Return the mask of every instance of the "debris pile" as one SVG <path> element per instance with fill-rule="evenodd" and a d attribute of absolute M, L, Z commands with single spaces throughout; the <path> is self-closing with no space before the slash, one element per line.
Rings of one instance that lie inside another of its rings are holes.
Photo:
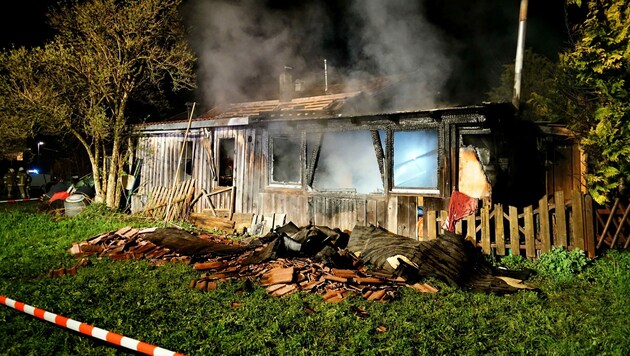
<path fill-rule="evenodd" d="M 159 265 L 168 262 L 181 262 L 193 265 L 194 269 L 202 272 L 200 278 L 191 281 L 190 287 L 206 291 L 216 289 L 219 282 L 235 279 L 257 281 L 272 295 L 278 297 L 300 291 L 320 294 L 328 302 L 338 302 L 350 295 L 360 295 L 369 300 L 386 301 L 395 298 L 398 288 L 407 285 L 424 292 L 434 293 L 438 290 L 426 284 L 409 285 L 404 278 L 369 270 L 360 259 L 346 249 L 335 248 L 334 243 L 347 243 L 347 234 L 323 227 L 309 227 L 301 230 L 290 223 L 265 237 L 238 241 L 211 234 L 201 234 L 196 236 L 182 230 L 167 228 L 150 228 L 140 229 L 128 227 L 98 235 L 82 242 L 73 244 L 69 252 L 76 257 L 98 256 L 117 261 L 129 259 L 148 259 Z M 294 239 L 287 235 L 287 231 L 293 232 Z M 319 253 L 309 258 L 315 250 Z M 50 276 L 58 276 L 63 274 L 54 274 Z"/>
<path fill-rule="evenodd" d="M 350 295 L 359 295 L 369 300 L 385 301 L 394 299 L 400 287 L 407 286 L 426 293 L 437 293 L 435 288 L 421 281 L 429 276 L 439 279 L 453 286 L 468 290 L 498 294 L 509 294 L 528 287 L 520 282 L 529 276 L 512 274 L 494 269 L 470 243 L 457 235 L 448 233 L 435 240 L 422 242 L 407 238 L 373 226 L 355 226 L 351 233 L 322 226 L 308 226 L 299 228 L 291 222 L 261 237 L 252 237 L 235 240 L 216 235 L 206 234 L 194 235 L 182 230 L 171 228 L 136 229 L 129 227 L 96 236 L 86 241 L 74 244 L 69 252 L 78 257 L 95 255 L 116 260 L 144 258 L 159 264 L 170 262 L 184 262 L 202 273 L 200 277 L 190 282 L 190 287 L 205 291 L 217 289 L 217 282 L 237 279 L 260 283 L 273 296 L 281 296 L 300 291 L 317 293 L 330 302 L 338 302 Z"/>
<path fill-rule="evenodd" d="M 327 266 L 310 258 L 278 258 L 268 262 L 249 265 L 244 264 L 243 255 L 237 259 L 228 260 L 218 259 L 192 265 L 196 269 L 204 272 L 199 279 L 191 281 L 190 287 L 202 290 L 214 290 L 217 286 L 217 282 L 232 279 L 240 279 L 259 280 L 261 285 L 272 295 L 278 297 L 300 291 L 309 292 L 319 294 L 328 302 L 338 302 L 350 295 L 360 295 L 369 300 L 387 301 L 395 298 L 398 288 L 407 285 L 405 279 L 371 272 L 357 259 L 358 267 L 353 269 L 340 269 Z M 437 290 L 425 283 L 412 286 L 420 291 L 436 293 Z"/>
<path fill-rule="evenodd" d="M 190 263 L 190 257 L 174 252 L 167 247 L 155 244 L 145 237 L 150 234 L 158 230 L 157 228 L 149 228 L 141 229 L 129 227 L 125 227 L 117 231 L 100 234 L 83 242 L 73 244 L 69 251 L 74 257 L 85 257 L 95 255 L 99 257 L 107 257 L 114 261 L 143 258 L 151 260 L 158 264 L 162 264 L 168 262 L 179 262 Z"/>

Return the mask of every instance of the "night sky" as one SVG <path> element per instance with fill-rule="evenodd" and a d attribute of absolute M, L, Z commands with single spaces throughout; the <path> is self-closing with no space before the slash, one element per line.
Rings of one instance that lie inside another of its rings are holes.
<path fill-rule="evenodd" d="M 496 84 L 503 64 L 512 62 L 515 54 L 518 19 L 519 0 L 487 0 L 483 1 L 455 0 L 421 1 L 425 19 L 438 29 L 453 61 L 450 75 L 446 83 L 446 89 L 455 100 L 464 103 L 483 101 L 490 86 Z M 306 0 L 302 1 L 266 0 L 266 8 L 279 12 L 285 11 L 295 16 L 300 16 L 300 9 L 316 2 L 322 10 L 330 30 L 322 39 L 321 54 L 314 56 L 314 62 L 326 58 L 338 67 L 352 66 L 350 25 L 348 15 L 350 8 L 347 1 Z M 41 44 L 51 36 L 46 20 L 45 12 L 53 2 L 49 0 L 27 0 L 12 3 L 0 12 L 0 47 L 7 48 L 11 46 L 32 46 Z M 530 1 L 527 26 L 526 47 L 555 60 L 559 51 L 567 44 L 563 0 L 546 1 Z M 298 36 L 307 36 L 306 30 L 290 29 Z M 199 2 L 190 0 L 184 3 Z"/>

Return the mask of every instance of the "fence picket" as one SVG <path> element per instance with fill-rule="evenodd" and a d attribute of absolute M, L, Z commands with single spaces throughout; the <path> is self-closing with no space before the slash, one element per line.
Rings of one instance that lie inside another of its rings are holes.
<path fill-rule="evenodd" d="M 574 247 L 580 249 L 584 251 L 584 238 L 583 211 L 583 200 L 582 193 L 578 190 L 574 190 L 572 197 L 572 210 L 573 240 Z"/>
<path fill-rule="evenodd" d="M 488 205 L 481 208 L 481 240 L 482 252 L 485 254 L 490 254 L 491 250 L 490 243 L 490 216 L 489 209 Z"/>
<path fill-rule="evenodd" d="M 518 216 L 517 207 L 509 206 L 509 211 L 510 233 L 510 239 L 511 251 L 512 255 L 520 255 L 520 241 L 518 221 Z"/>
<path fill-rule="evenodd" d="M 595 258 L 595 232 L 594 225 L 593 202 L 591 195 L 586 195 L 584 203 L 585 207 L 585 217 L 584 215 L 585 223 L 585 246 L 588 258 Z"/>
<path fill-rule="evenodd" d="M 437 234 L 436 233 L 436 212 L 434 211 L 428 211 L 426 214 L 427 222 L 426 220 L 427 226 L 427 230 L 428 240 L 432 240 L 436 239 Z"/>
<path fill-rule="evenodd" d="M 549 216 L 548 199 L 546 195 L 539 200 L 539 210 L 540 232 L 540 238 L 542 245 L 541 252 L 543 253 L 547 252 L 551 250 L 551 239 L 549 225 Z"/>
<path fill-rule="evenodd" d="M 567 234 L 566 215 L 565 206 L 564 191 L 558 191 L 554 193 L 555 216 L 554 233 L 554 237 L 553 246 L 562 246 L 567 247 Z"/>
<path fill-rule="evenodd" d="M 533 218 L 533 208 L 531 205 L 524 208 L 524 223 L 525 235 L 526 255 L 528 258 L 532 258 L 536 257 L 535 244 L 535 238 Z"/>
<path fill-rule="evenodd" d="M 595 214 L 592 198 L 579 191 L 569 193 L 572 199 L 566 202 L 564 192 L 556 191 L 551 201 L 550 196 L 543 196 L 538 202 L 537 209 L 532 205 L 525 207 L 520 216 L 517 207 L 508 206 L 506 210 L 500 202 L 492 206 L 485 204 L 480 208 L 478 216 L 470 215 L 455 223 L 455 232 L 471 242 L 485 254 L 494 253 L 501 256 L 508 254 L 525 256 L 530 259 L 536 258 L 542 253 L 546 253 L 556 246 L 562 246 L 570 249 L 579 248 L 586 252 L 589 257 L 595 258 L 599 236 L 599 227 L 594 225 L 597 217 L 604 226 L 603 218 Z M 436 224 L 446 220 L 447 212 L 442 210 L 425 212 L 428 239 L 435 239 L 442 226 Z M 615 242 L 618 238 L 627 246 L 630 242 L 621 231 L 626 227 L 620 226 L 612 238 Z M 620 214 L 624 224 L 630 213 L 630 204 L 627 209 L 622 207 Z M 606 225 L 611 225 L 610 218 Z"/>
<path fill-rule="evenodd" d="M 467 230 L 466 239 L 467 239 L 472 242 L 473 246 L 476 246 L 476 219 L 475 215 L 470 215 L 466 218 L 467 224 Z"/>
<path fill-rule="evenodd" d="M 504 216 L 502 204 L 495 204 L 494 211 L 495 212 L 494 216 L 495 220 L 495 233 L 496 251 L 497 255 L 505 255 L 505 241 L 504 220 Z"/>

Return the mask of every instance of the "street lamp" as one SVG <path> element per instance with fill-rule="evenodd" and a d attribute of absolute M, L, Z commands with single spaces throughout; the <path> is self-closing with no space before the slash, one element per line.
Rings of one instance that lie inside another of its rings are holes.
<path fill-rule="evenodd" d="M 39 160 L 40 154 L 40 146 L 44 144 L 44 142 L 41 142 L 41 141 L 37 143 L 37 161 L 38 167 L 40 163 L 40 158 Z"/>

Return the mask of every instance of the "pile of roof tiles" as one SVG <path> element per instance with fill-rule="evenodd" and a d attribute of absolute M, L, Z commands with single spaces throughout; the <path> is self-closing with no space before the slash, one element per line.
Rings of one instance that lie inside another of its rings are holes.
<path fill-rule="evenodd" d="M 217 286 L 217 281 L 224 281 L 230 279 L 247 279 L 260 280 L 261 286 L 265 287 L 268 293 L 277 297 L 301 291 L 320 294 L 327 302 L 338 302 L 350 295 L 360 295 L 369 300 L 385 301 L 394 299 L 399 287 L 407 285 L 403 278 L 381 275 L 371 272 L 357 259 L 357 268 L 351 269 L 340 269 L 328 267 L 322 263 L 309 258 L 278 258 L 271 261 L 252 265 L 239 265 L 240 258 L 236 260 L 223 260 L 219 259 L 192 265 L 196 270 L 205 271 L 198 280 L 192 280 L 189 287 L 204 290 L 214 290 Z M 411 286 L 422 292 L 434 293 L 438 291 L 429 285 L 417 283 Z"/>
<path fill-rule="evenodd" d="M 413 287 L 421 292 L 432 293 L 438 292 L 435 288 L 427 284 L 417 283 L 409 285 L 404 278 L 369 270 L 358 257 L 344 249 L 338 248 L 334 249 L 337 266 L 322 258 L 302 255 L 292 256 L 282 249 L 284 243 L 273 245 L 278 239 L 256 239 L 254 244 L 250 238 L 240 241 L 210 234 L 199 234 L 197 237 L 221 246 L 226 245 L 244 247 L 241 252 L 230 255 L 214 256 L 210 255 L 198 256 L 184 255 L 167 247 L 151 243 L 152 234 L 157 234 L 156 228 L 141 229 L 126 227 L 114 232 L 103 233 L 80 243 L 76 243 L 69 249 L 72 255 L 83 258 L 89 256 L 106 257 L 115 261 L 131 259 L 147 259 L 157 264 L 163 264 L 169 262 L 181 262 L 193 265 L 194 269 L 203 272 L 200 278 L 190 281 L 190 287 L 205 291 L 217 289 L 217 283 L 232 280 L 247 280 L 260 283 L 270 295 L 278 297 L 301 291 L 320 294 L 327 302 L 338 302 L 351 295 L 359 295 L 369 300 L 387 301 L 395 298 L 400 287 L 405 286 Z M 254 258 L 269 251 L 273 248 L 274 252 L 261 259 Z M 312 229 L 310 236 L 319 231 Z"/>
<path fill-rule="evenodd" d="M 176 252 L 172 251 L 168 248 L 155 244 L 142 237 L 156 231 L 156 228 L 146 228 L 142 229 L 129 227 L 125 227 L 117 231 L 104 233 L 91 238 L 83 242 L 73 244 L 69 251 L 74 257 L 83 257 L 90 256 L 107 257 L 112 260 L 117 261 L 131 259 L 146 259 L 151 260 L 158 264 L 162 264 L 168 262 L 179 262 L 190 263 L 191 258 L 188 256 L 183 256 Z"/>

